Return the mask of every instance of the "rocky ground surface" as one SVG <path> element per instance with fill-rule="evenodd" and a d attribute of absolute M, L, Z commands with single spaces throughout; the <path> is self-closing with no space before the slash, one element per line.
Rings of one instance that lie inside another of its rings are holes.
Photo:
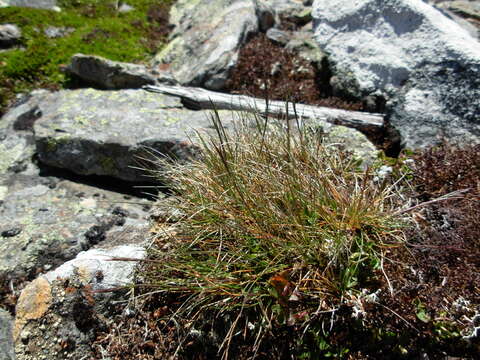
<path fill-rule="evenodd" d="M 200 155 L 193 140 L 194 131 L 211 131 L 207 110 L 193 110 L 177 97 L 150 93 L 140 88 L 144 85 L 162 83 L 202 87 L 213 90 L 283 99 L 355 110 L 385 113 L 387 124 L 395 128 L 403 144 L 413 148 L 430 145 L 443 136 L 452 140 L 480 142 L 479 97 L 480 46 L 477 40 L 480 21 L 480 1 L 431 1 L 440 11 L 422 1 L 396 1 L 392 7 L 379 0 L 364 0 L 361 7 L 345 1 L 316 2 L 287 0 L 256 1 L 252 0 L 178 1 L 171 10 L 170 22 L 173 26 L 168 43 L 148 65 L 120 63 L 94 56 L 77 54 L 65 70 L 88 87 L 54 92 L 40 90 L 19 97 L 0 121 L 0 278 L 1 282 L 0 359 L 29 359 L 85 359 L 93 355 L 91 345 L 99 331 L 107 329 L 109 315 L 118 312 L 117 301 L 126 301 L 126 291 L 112 292 L 107 290 L 124 286 L 132 281 L 135 261 L 108 261 L 113 257 L 143 259 L 148 243 L 154 197 L 148 187 L 159 182 L 142 168 L 151 168 L 153 156 L 167 156 L 181 162 Z M 331 131 L 348 132 L 338 138 L 347 148 L 364 146 L 374 152 L 374 144 L 356 130 L 333 126 Z M 0 46 L 4 52 L 17 45 L 22 31 L 14 24 L 0 24 Z M 54 1 L 0 1 L 0 6 L 30 6 L 58 11 L 61 7 Z M 228 127 L 236 115 L 223 109 L 219 114 Z"/>

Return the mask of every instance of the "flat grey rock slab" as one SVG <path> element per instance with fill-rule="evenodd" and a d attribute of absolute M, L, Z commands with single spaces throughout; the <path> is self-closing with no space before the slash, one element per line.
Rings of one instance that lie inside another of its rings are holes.
<path fill-rule="evenodd" d="M 213 90 L 220 90 L 225 86 L 229 72 L 235 65 L 238 57 L 238 51 L 251 34 L 259 32 L 261 19 L 259 21 L 260 7 L 255 0 L 179 0 L 171 7 L 170 21 L 174 26 L 169 43 L 155 58 L 153 63 L 154 67 L 167 67 L 179 84 L 194 86 L 201 86 Z"/>
<path fill-rule="evenodd" d="M 190 141 L 196 131 L 210 128 L 209 112 L 186 110 L 178 98 L 151 93 L 141 90 L 103 91 L 91 89 L 82 89 L 71 91 L 66 90 L 50 94 L 40 105 L 42 115 L 34 124 L 35 139 L 39 160 L 48 165 L 69 170 L 82 175 L 103 175 L 134 182 L 157 182 L 145 168 L 151 168 L 152 153 L 159 157 L 165 156 L 180 161 L 185 161 L 199 155 L 198 148 Z M 231 116 L 225 116 L 226 122 L 231 121 Z M 232 112 L 220 112 L 226 115 Z"/>
<path fill-rule="evenodd" d="M 122 241 L 141 242 L 145 240 L 143 236 L 137 237 L 136 232 L 148 232 L 148 215 L 141 205 L 143 200 L 145 207 L 150 203 L 146 200 L 131 198 L 127 201 L 121 194 L 70 181 L 17 174 L 0 185 L 5 191 L 0 209 L 0 277 L 4 279 L 16 279 L 22 277 L 30 277 L 35 274 L 51 269 L 73 258 L 80 252 L 100 244 Z M 132 201 L 140 204 L 128 204 Z"/>
<path fill-rule="evenodd" d="M 36 150 L 32 124 L 41 117 L 40 107 L 51 94 L 46 91 L 35 91 L 29 96 L 25 97 L 0 120 L 0 277 L 2 281 L 11 279 L 16 280 L 23 277 L 30 277 L 38 273 L 51 269 L 72 258 L 79 252 L 96 245 L 127 238 L 134 243 L 140 241 L 133 230 L 144 231 L 148 224 L 148 213 L 144 207 L 149 205 L 150 201 L 133 197 L 126 199 L 124 194 L 89 185 L 79 183 L 49 175 L 41 174 L 33 160 Z"/>
<path fill-rule="evenodd" d="M 390 123 L 399 130 L 405 145 L 412 148 L 420 147 L 435 143 L 442 137 L 458 141 L 478 141 L 480 134 L 478 116 L 472 115 L 480 112 L 478 77 L 480 70 L 480 44 L 456 23 L 428 4 L 420 0 L 363 0 L 352 2 L 333 0 L 328 2 L 315 1 L 313 5 L 314 30 L 317 42 L 329 54 L 336 80 L 335 86 L 351 96 L 358 98 L 367 95 L 380 95 L 390 98 L 400 96 L 390 104 Z M 399 90 L 410 81 L 407 88 Z"/>

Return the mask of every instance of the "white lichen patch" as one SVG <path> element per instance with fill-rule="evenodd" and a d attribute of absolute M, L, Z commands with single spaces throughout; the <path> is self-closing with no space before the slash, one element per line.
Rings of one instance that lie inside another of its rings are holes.
<path fill-rule="evenodd" d="M 21 143 L 17 145 L 12 148 L 7 148 L 4 144 L 0 144 L 0 174 L 6 173 L 8 169 L 18 161 L 22 159 L 21 158 L 25 148 Z"/>

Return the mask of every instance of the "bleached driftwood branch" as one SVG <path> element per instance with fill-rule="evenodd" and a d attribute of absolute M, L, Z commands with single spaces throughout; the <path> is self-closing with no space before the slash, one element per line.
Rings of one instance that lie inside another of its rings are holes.
<path fill-rule="evenodd" d="M 156 86 L 147 85 L 142 88 L 146 90 L 168 95 L 181 97 L 185 105 L 198 109 L 236 110 L 243 111 L 260 113 L 265 115 L 267 113 L 272 116 L 278 116 L 292 118 L 297 115 L 302 119 L 316 119 L 339 125 L 356 128 L 360 130 L 371 131 L 380 131 L 383 127 L 384 123 L 382 114 L 360 112 L 356 111 L 350 111 L 317 106 L 287 103 L 282 101 L 268 101 L 268 107 L 265 100 L 242 95 L 233 95 L 215 92 L 199 88 L 176 86 L 160 84 Z"/>

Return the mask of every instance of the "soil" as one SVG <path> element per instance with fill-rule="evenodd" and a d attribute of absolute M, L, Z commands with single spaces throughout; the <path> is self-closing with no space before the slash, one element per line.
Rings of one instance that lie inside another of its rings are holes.
<path fill-rule="evenodd" d="M 365 111 L 364 105 L 360 102 L 332 96 L 332 92 L 329 82 L 331 75 L 328 69 L 328 63 L 321 72 L 314 64 L 286 50 L 281 46 L 268 39 L 265 34 L 261 33 L 253 37 L 241 50 L 238 62 L 231 75 L 226 89 L 233 93 L 246 95 L 274 100 L 279 100 L 351 110 Z"/>

